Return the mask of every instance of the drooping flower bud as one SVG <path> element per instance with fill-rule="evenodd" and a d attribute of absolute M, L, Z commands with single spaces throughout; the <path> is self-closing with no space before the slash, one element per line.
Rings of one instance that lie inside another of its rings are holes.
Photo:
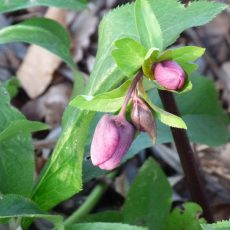
<path fill-rule="evenodd" d="M 169 90 L 180 90 L 184 86 L 185 78 L 186 80 L 186 75 L 184 71 L 181 66 L 174 61 L 170 60 L 166 61 L 163 61 L 159 63 L 156 64 L 154 68 L 154 76 L 156 80 L 160 85 Z"/>
<path fill-rule="evenodd" d="M 96 128 L 94 134 L 91 146 L 91 157 L 93 165 L 97 166 L 105 170 L 112 170 L 118 166 L 126 152 L 127 152 L 132 143 L 134 139 L 135 133 L 135 129 L 132 124 L 131 124 L 124 118 L 120 116 L 114 116 L 105 114 L 98 123 Z"/>
<path fill-rule="evenodd" d="M 131 118 L 132 122 L 138 130 L 145 132 L 146 132 L 149 134 L 155 144 L 156 138 L 156 126 L 155 121 L 153 117 L 152 113 L 148 106 L 138 97 L 135 96 L 132 102 L 133 105 L 131 113 Z"/>

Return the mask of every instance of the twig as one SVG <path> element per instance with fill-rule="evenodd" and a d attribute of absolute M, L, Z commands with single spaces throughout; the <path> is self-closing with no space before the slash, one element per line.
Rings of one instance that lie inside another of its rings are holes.
<path fill-rule="evenodd" d="M 198 166 L 198 162 L 197 162 L 193 151 L 190 145 L 188 137 L 186 131 L 182 129 L 171 128 L 172 133 L 175 143 L 180 159 L 185 176 L 192 200 L 200 204 L 203 209 L 203 215 L 209 223 L 214 222 L 213 217 L 207 200 L 205 194 L 204 187 L 202 182 L 201 173 Z M 171 92 L 163 91 L 159 90 L 159 94 L 161 99 L 164 106 L 167 111 L 180 117 L 180 114 L 178 108 L 173 95 Z"/>
<path fill-rule="evenodd" d="M 44 148 L 46 148 L 50 149 L 54 147 L 57 141 L 58 140 L 44 139 L 46 140 L 42 140 L 34 141 L 33 144 L 35 148 L 35 149 L 39 149 L 40 150 Z"/>

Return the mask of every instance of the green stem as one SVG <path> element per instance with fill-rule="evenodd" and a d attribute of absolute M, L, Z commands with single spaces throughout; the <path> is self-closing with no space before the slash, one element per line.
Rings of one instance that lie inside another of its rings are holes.
<path fill-rule="evenodd" d="M 143 75 L 143 74 L 142 70 L 140 70 L 135 77 L 131 85 L 125 98 L 121 109 L 118 115 L 119 116 L 125 118 L 126 110 L 128 104 L 133 92 L 135 89 L 137 85 L 138 81 L 140 81 Z"/>
<path fill-rule="evenodd" d="M 95 187 L 89 195 L 86 200 L 81 206 L 80 208 L 79 208 L 74 212 L 65 220 L 64 225 L 65 227 L 75 223 L 92 211 L 105 192 L 108 188 L 109 186 L 107 183 L 103 182 L 101 182 L 101 183 L 95 186 Z M 111 173 L 108 176 L 109 179 L 111 179 L 116 175 L 116 171 Z"/>

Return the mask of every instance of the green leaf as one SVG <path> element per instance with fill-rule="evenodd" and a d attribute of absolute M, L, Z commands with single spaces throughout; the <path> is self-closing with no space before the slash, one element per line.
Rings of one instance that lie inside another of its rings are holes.
<path fill-rule="evenodd" d="M 80 223 L 84 223 L 88 222 L 90 223 L 95 222 L 99 222 L 122 223 L 123 221 L 123 213 L 118 211 L 103 211 L 105 212 L 100 212 L 93 214 L 85 216 L 84 218 L 79 220 Z"/>
<path fill-rule="evenodd" d="M 152 66 L 155 61 L 156 61 L 158 56 L 160 52 L 159 49 L 153 48 L 151 48 L 147 53 L 144 60 L 142 67 L 143 72 L 146 77 L 150 79 L 154 79 L 153 74 Z"/>
<path fill-rule="evenodd" d="M 180 94 L 174 95 L 181 114 L 183 119 L 187 125 L 187 129 L 189 137 L 192 142 L 205 144 L 211 146 L 218 146 L 223 144 L 229 141 L 229 132 L 227 128 L 229 121 L 220 104 L 216 90 L 213 82 L 203 77 L 197 76 L 193 76 L 189 78 L 191 79 L 193 85 L 193 89 L 191 92 L 184 94 Z M 155 89 L 148 94 L 151 98 L 155 105 L 162 106 L 159 96 Z"/>
<path fill-rule="evenodd" d="M 142 45 L 146 48 L 152 48 L 152 47 L 161 49 L 162 51 L 163 45 L 163 39 L 161 31 L 161 28 L 157 19 L 150 4 L 151 1 L 145 0 L 136 0 L 135 5 L 135 17 L 137 28 Z"/>
<path fill-rule="evenodd" d="M 7 139 L 12 138 L 12 137 L 21 133 L 27 132 L 29 133 L 37 131 L 45 130 L 49 128 L 49 126 L 43 123 L 39 122 L 22 119 L 23 120 L 17 120 L 13 121 L 1 132 L 0 133 L 0 142 L 4 141 Z"/>
<path fill-rule="evenodd" d="M 70 53 L 70 39 L 68 35 L 66 30 L 59 24 L 55 21 L 50 19 L 44 18 L 33 18 L 28 20 L 21 23 L 15 25 L 9 26 L 1 30 L 0 31 L 0 44 L 15 42 L 24 42 L 32 44 L 35 44 L 44 48 L 55 54 L 64 60 L 74 71 L 75 65 L 73 62 L 72 57 Z"/>
<path fill-rule="evenodd" d="M 145 100 L 152 109 L 154 111 L 154 115 L 163 123 L 171 127 L 178 128 L 187 129 L 187 127 L 184 121 L 179 117 L 164 110 L 157 106 L 149 99 L 147 95 L 143 95 L 144 100 Z"/>
<path fill-rule="evenodd" d="M 17 10 L 31 7 L 42 6 L 52 6 L 62 8 L 68 8 L 74 10 L 78 10 L 84 8 L 86 4 L 86 0 L 67 0 L 69 1 L 58 0 L 52 1 L 54 0 L 4 0 L 0 4 L 0 13 L 3 13 Z"/>
<path fill-rule="evenodd" d="M 179 48 L 166 50 L 162 55 L 161 54 L 157 60 L 158 62 L 166 60 L 172 60 L 176 61 L 179 65 L 181 65 L 184 70 L 188 75 L 195 71 L 197 69 L 197 65 L 190 62 L 194 62 L 195 61 L 204 54 L 205 50 L 204 48 L 193 46 L 185 46 Z"/>
<path fill-rule="evenodd" d="M 35 188 L 33 195 L 33 199 L 47 209 L 68 198 L 81 190 L 82 186 L 82 164 L 84 149 L 87 139 L 88 130 L 92 119 L 95 114 L 94 112 L 79 111 L 78 109 L 68 106 L 63 122 L 62 134 L 52 155 L 52 157 L 42 175 Z M 95 65 L 86 88 L 85 95 L 95 95 L 107 92 L 113 89 L 123 81 L 125 76 L 119 69 L 112 57 L 111 53 L 114 48 L 115 41 L 125 37 L 130 38 L 140 43 L 139 34 L 136 27 L 136 23 L 134 13 L 134 4 L 131 3 L 113 10 L 106 16 L 100 24 L 99 31 L 99 39 L 98 50 L 96 58 Z M 191 21 L 192 26 L 196 26 L 196 22 L 200 25 L 210 20 L 219 12 L 225 8 L 223 4 L 216 4 L 213 10 L 213 3 L 205 2 L 206 10 L 202 10 L 196 15 L 196 19 L 191 15 L 191 10 L 187 11 L 190 7 L 185 9 L 175 0 L 152 0 L 151 5 L 158 20 L 163 29 L 164 40 L 167 39 L 167 42 L 164 41 L 164 47 L 170 45 L 182 30 L 171 30 L 172 28 L 185 19 Z M 179 19 L 173 14 L 169 15 L 173 20 L 167 20 L 169 14 L 168 9 L 164 7 L 171 4 L 175 7 L 184 10 L 183 20 Z M 169 34 L 165 30 L 170 27 L 170 32 L 176 32 Z M 187 28 L 190 27 L 187 22 Z M 196 21 L 197 17 L 200 21 Z"/>
<path fill-rule="evenodd" d="M 197 64 L 191 63 L 187 63 L 181 62 L 179 63 L 184 70 L 187 74 L 188 75 L 189 75 L 197 70 L 198 66 Z"/>
<path fill-rule="evenodd" d="M 138 230 L 148 230 L 145 228 L 135 226 L 127 225 L 128 224 L 112 223 L 85 223 L 83 224 L 76 224 L 66 228 L 68 230 L 99 230 L 97 229 L 104 230 Z"/>
<path fill-rule="evenodd" d="M 171 127 L 185 129 L 187 129 L 186 123 L 179 117 L 173 114 L 169 113 L 165 111 L 159 107 L 151 103 L 150 105 L 151 107 L 154 111 L 157 118 L 163 123 Z"/>
<path fill-rule="evenodd" d="M 203 224 L 201 225 L 203 230 L 229 230 L 230 228 L 230 220 L 226 220 L 221 221 L 216 222 L 218 223 L 210 224 Z"/>
<path fill-rule="evenodd" d="M 128 80 L 118 88 L 115 89 L 106 93 L 103 93 L 95 96 L 81 95 L 80 95 L 73 99 L 70 103 L 71 106 L 73 106 L 77 107 L 82 110 L 86 110 L 104 112 L 115 112 L 119 109 L 120 109 L 124 100 L 125 95 L 127 92 L 130 86 L 132 81 Z"/>
<path fill-rule="evenodd" d="M 178 48 L 166 50 L 158 59 L 157 61 L 172 60 L 173 60 L 179 63 L 181 62 L 184 63 L 189 62 L 193 62 L 203 55 L 205 51 L 205 49 L 201 47 L 193 46 L 186 46 Z"/>
<path fill-rule="evenodd" d="M 15 97 L 17 95 L 20 85 L 20 84 L 19 80 L 15 77 L 11 78 L 11 79 L 4 81 L 3 86 L 4 84 L 4 86 L 7 90 L 9 94 L 11 99 Z"/>
<path fill-rule="evenodd" d="M 90 76 L 89 82 L 86 91 L 88 95 L 93 95 L 106 92 L 110 90 L 116 86 L 124 79 L 124 75 L 116 64 L 112 56 L 112 52 L 114 49 L 114 42 L 125 37 L 132 39 L 138 42 L 140 42 L 135 23 L 134 13 L 134 4 L 132 3 L 121 6 L 115 9 L 105 16 L 100 24 L 99 29 L 99 39 L 98 50 L 95 63 L 94 68 Z"/>
<path fill-rule="evenodd" d="M 74 194 L 82 189 L 82 161 L 85 143 L 86 143 L 89 125 L 94 113 L 90 112 L 79 112 L 79 110 L 69 107 L 65 112 L 64 118 L 63 131 L 56 146 L 52 155 L 36 186 L 33 192 L 32 199 L 38 204 L 41 209 L 47 210 L 51 208 L 60 202 L 70 197 Z"/>
<path fill-rule="evenodd" d="M 124 220 L 126 223 L 146 226 L 150 229 L 155 229 L 160 230 L 164 229 L 166 223 L 165 221 L 168 216 L 171 205 L 171 199 L 172 193 L 171 188 L 167 179 L 160 167 L 153 159 L 148 159 L 145 163 L 141 168 L 137 177 L 133 183 L 131 187 L 127 196 L 126 201 L 124 205 Z"/>
<path fill-rule="evenodd" d="M 167 50 L 159 56 L 159 50 L 154 48 L 150 49 L 147 54 L 144 61 L 142 68 L 144 73 L 146 77 L 153 80 L 155 79 L 153 69 L 152 67 L 153 63 L 168 60 L 173 60 L 180 64 L 184 70 L 187 74 L 191 74 L 193 72 L 197 69 L 197 65 L 189 62 L 192 62 L 199 58 L 201 56 L 202 56 L 205 50 L 204 48 L 193 46 L 187 46 L 179 48 Z M 191 90 L 192 86 L 191 82 L 187 80 L 185 83 L 184 88 L 179 91 L 168 90 L 175 93 L 184 93 Z M 163 90 L 167 90 L 163 87 L 159 85 L 155 80 L 154 82 L 157 88 Z"/>
<path fill-rule="evenodd" d="M 42 218 L 54 223 L 55 227 L 59 230 L 63 230 L 64 229 L 63 224 L 63 220 L 62 216 L 54 215 L 50 215 L 47 213 L 43 211 L 34 203 L 29 199 L 22 196 L 16 195 L 0 195 L 0 222 L 5 222 L 5 220 L 9 221 L 12 218 L 22 218 L 24 217 L 33 219 L 36 218 Z"/>
<path fill-rule="evenodd" d="M 176 100 L 183 118 L 188 126 L 188 132 L 189 136 L 193 142 L 206 144 L 210 146 L 217 146 L 225 143 L 229 141 L 230 136 L 227 127 L 229 124 L 229 119 L 223 110 L 220 104 L 216 90 L 214 85 L 212 81 L 207 79 L 203 77 L 194 77 L 196 76 L 190 78 L 194 86 L 192 91 L 188 94 L 180 95 L 176 95 Z"/>
<path fill-rule="evenodd" d="M 186 226 L 186 230 L 201 230 L 201 228 L 200 223 L 206 221 L 203 219 L 198 220 L 198 214 L 199 216 L 202 212 L 202 209 L 198 204 L 194 203 L 186 203 L 182 206 L 184 206 L 184 210 L 183 211 L 179 208 L 175 208 L 170 214 L 167 220 L 166 230 L 184 230 Z"/>
<path fill-rule="evenodd" d="M 149 0 L 152 9 L 159 23 L 163 38 L 163 49 L 174 43 L 179 36 L 181 32 L 189 28 L 202 25 L 207 23 L 211 20 L 218 14 L 225 9 L 226 9 L 227 5 L 220 3 L 208 1 L 194 1 L 190 3 L 187 7 L 184 7 L 179 1 L 175 0 L 163 0 L 165 1 L 157 0 Z M 146 21 L 152 21 L 147 19 L 146 17 Z"/>
<path fill-rule="evenodd" d="M 24 132 L 22 133 L 17 133 L 17 135 L 12 136 L 3 141 L 0 141 L 0 193 L 6 194 L 10 194 L 14 193 L 26 196 L 30 196 L 33 184 L 34 172 L 34 154 L 31 136 L 29 132 Z M 0 128 L 1 136 L 4 135 L 5 129 L 10 128 L 11 124 L 15 122 L 24 120 L 26 123 L 26 120 L 22 114 L 10 105 L 10 98 L 5 88 L 0 85 L 0 106 L 1 110 L 0 117 Z"/>
<path fill-rule="evenodd" d="M 33 194 L 33 199 L 42 208 L 47 209 L 51 208 L 60 202 L 72 196 L 82 189 L 82 164 L 85 145 L 87 140 L 90 123 L 95 114 L 94 112 L 81 111 L 69 105 L 64 114 L 62 129 L 62 134 L 56 146 L 49 162 L 35 187 Z M 118 68 L 111 55 L 114 41 L 120 39 L 124 33 L 124 28 L 119 25 L 124 25 L 124 18 L 129 17 L 130 14 L 133 15 L 133 10 L 132 5 L 127 5 L 111 12 L 104 18 L 100 25 L 99 36 L 99 47 L 95 65 L 88 84 L 85 94 L 90 95 L 98 94 L 109 91 L 120 83 L 124 78 L 124 76 Z M 133 30 L 134 19 L 125 23 L 127 36 L 135 39 L 136 37 L 130 35 L 137 34 Z"/>
<path fill-rule="evenodd" d="M 166 90 L 172 92 L 176 94 L 181 94 L 191 91 L 193 87 L 192 84 L 192 82 L 190 80 L 186 79 L 186 80 L 183 87 L 179 91 L 173 90 L 169 90 L 158 84 L 159 83 L 155 80 L 153 81 L 156 88 L 160 90 Z"/>
<path fill-rule="evenodd" d="M 147 50 L 139 43 L 132 39 L 128 38 L 125 38 L 118 40 L 114 43 L 117 49 L 112 50 L 112 55 L 116 63 L 122 72 L 127 76 L 132 76 L 139 70 L 142 65 L 144 61 L 145 56 L 147 52 Z"/>
<path fill-rule="evenodd" d="M 213 82 L 203 77 L 192 76 L 190 79 L 194 86 L 193 90 L 187 94 L 180 95 L 176 95 L 176 100 L 182 115 L 182 117 L 186 122 L 188 128 L 187 132 L 192 142 L 206 144 L 212 146 L 218 146 L 228 142 L 229 140 L 229 133 L 227 127 L 230 121 L 224 113 L 218 100 L 218 96 Z M 142 132 L 135 140 L 131 146 L 123 161 L 124 163 L 144 149 L 151 147 L 153 144 L 149 137 Z M 173 141 L 170 130 L 167 126 L 157 121 L 157 144 L 167 143 Z M 105 174 L 105 172 L 93 166 L 90 161 L 84 160 L 84 181 L 88 181 L 93 178 Z M 162 106 L 159 96 L 156 90 L 150 90 L 148 95 L 155 105 Z"/>

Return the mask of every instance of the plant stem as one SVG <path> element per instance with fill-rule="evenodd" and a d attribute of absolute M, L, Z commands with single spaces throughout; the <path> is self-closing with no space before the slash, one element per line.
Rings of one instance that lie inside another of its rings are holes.
<path fill-rule="evenodd" d="M 198 166 L 199 165 L 196 159 L 193 151 L 190 145 L 189 139 L 185 130 L 175 128 L 171 128 L 172 133 L 175 143 L 180 159 L 185 176 L 192 200 L 200 204 L 203 209 L 203 215 L 209 223 L 214 222 L 213 217 L 207 200 L 205 194 L 201 173 Z M 159 94 L 164 107 L 169 112 L 178 116 L 180 116 L 180 113 L 174 98 L 173 94 L 170 92 L 159 90 Z"/>
<path fill-rule="evenodd" d="M 100 184 L 96 185 L 94 189 L 91 192 L 84 203 L 82 204 L 80 208 L 79 208 L 74 212 L 65 220 L 64 225 L 66 227 L 77 222 L 78 221 L 83 217 L 89 213 L 91 212 L 103 195 L 108 188 L 109 186 L 108 184 L 104 182 L 100 182 Z M 111 179 L 115 176 L 117 171 L 114 171 L 108 175 L 108 178 Z"/>
<path fill-rule="evenodd" d="M 140 81 L 143 75 L 143 73 L 141 69 L 135 77 L 129 89 L 124 101 L 122 105 L 122 107 L 120 111 L 118 116 L 123 117 L 125 117 L 126 111 L 127 106 L 130 99 L 134 90 L 135 90 L 136 86 L 138 82 L 139 81 Z"/>

